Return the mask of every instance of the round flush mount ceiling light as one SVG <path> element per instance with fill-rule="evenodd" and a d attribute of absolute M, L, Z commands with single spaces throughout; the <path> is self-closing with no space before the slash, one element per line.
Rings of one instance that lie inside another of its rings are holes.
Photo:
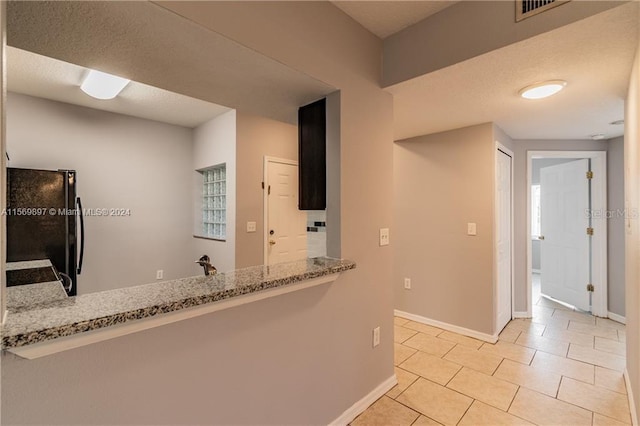
<path fill-rule="evenodd" d="M 609 123 L 611 125 L 623 125 L 624 123 L 624 119 L 619 119 L 621 120 L 617 120 Z"/>
<path fill-rule="evenodd" d="M 601 133 L 596 134 L 590 135 L 590 138 L 593 140 L 601 140 L 605 139 L 605 135 Z"/>
<path fill-rule="evenodd" d="M 563 89 L 567 84 L 567 82 L 562 80 L 551 80 L 538 83 L 528 86 L 524 88 L 519 91 L 520 96 L 527 99 L 540 99 L 548 97 L 553 95 L 557 93 Z"/>
<path fill-rule="evenodd" d="M 96 70 L 90 70 L 80 87 L 83 92 L 92 97 L 102 100 L 114 99 L 126 86 L 130 81 L 130 80 Z"/>

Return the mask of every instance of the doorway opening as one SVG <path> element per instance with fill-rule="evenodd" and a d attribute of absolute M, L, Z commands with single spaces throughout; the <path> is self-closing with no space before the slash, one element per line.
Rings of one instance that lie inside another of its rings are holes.
<path fill-rule="evenodd" d="M 528 316 L 532 315 L 534 306 L 543 299 L 558 302 L 563 305 L 598 316 L 607 317 L 607 236 L 606 151 L 529 151 L 527 157 L 527 236 L 527 272 Z"/>

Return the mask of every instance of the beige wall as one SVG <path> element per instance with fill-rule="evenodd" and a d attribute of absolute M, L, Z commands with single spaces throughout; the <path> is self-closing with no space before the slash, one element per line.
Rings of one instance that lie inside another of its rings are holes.
<path fill-rule="evenodd" d="M 357 269 L 344 273 L 336 282 L 74 350 L 33 361 L 20 360 L 11 355 L 3 355 L 2 424 L 28 423 L 66 424 L 327 424 L 393 375 L 391 266 L 393 246 L 378 247 L 378 228 L 392 227 L 392 97 L 379 88 L 381 42 L 328 2 L 234 3 L 195 2 L 167 4 L 195 21 L 294 68 L 340 89 L 341 223 L 342 256 L 357 261 Z M 371 344 L 372 328 L 381 326 L 381 344 L 374 349 Z M 393 227 L 390 244 L 395 244 Z M 139 48 L 134 53 L 144 56 Z"/>
<path fill-rule="evenodd" d="M 636 413 L 640 415 L 640 225 L 638 217 L 626 222 L 626 266 L 625 270 L 626 288 L 627 349 L 627 366 L 632 392 L 634 396 Z M 624 149 L 625 153 L 625 207 L 631 212 L 640 212 L 640 67 L 640 40 L 639 40 L 630 80 L 628 95 L 626 100 Z"/>
<path fill-rule="evenodd" d="M 497 143 L 499 143 L 509 150 L 514 151 L 514 142 L 512 138 L 503 131 L 500 127 L 493 123 L 494 138 Z"/>
<path fill-rule="evenodd" d="M 612 217 L 607 221 L 608 251 L 608 311 L 623 317 L 626 315 L 625 302 L 625 218 L 618 213 L 624 213 L 624 137 L 619 137 L 608 141 L 607 162 L 607 209 L 613 213 Z"/>
<path fill-rule="evenodd" d="M 384 72 L 383 83 L 385 87 L 443 68 L 571 23 L 627 2 L 622 1 L 583 1 L 571 2 L 538 15 L 516 23 L 514 19 L 515 10 L 513 1 L 462 1 L 385 39 L 384 44 Z"/>
<path fill-rule="evenodd" d="M 165 280 L 195 275 L 200 272 L 194 266 L 192 253 L 193 241 L 192 235 L 193 221 L 191 192 L 192 186 L 192 129 L 13 93 L 9 93 L 7 104 L 7 150 L 11 160 L 7 163 L 11 167 L 50 169 L 73 169 L 77 171 L 77 190 L 85 209 L 110 208 L 130 209 L 130 215 L 118 217 L 96 216 L 85 215 L 85 250 L 82 274 L 78 276 L 78 293 L 82 294 L 154 282 L 157 270 L 163 270 Z"/>
<path fill-rule="evenodd" d="M 264 156 L 269 156 L 294 160 L 298 160 L 298 133 L 296 126 L 244 113 L 237 112 L 237 195 L 236 218 L 236 267 L 240 268 L 264 264 L 264 239 L 263 192 L 262 188 Z M 246 225 L 248 221 L 256 221 L 256 233 L 246 233 Z"/>
<path fill-rule="evenodd" d="M 192 195 L 194 208 L 193 227 L 193 235 L 202 235 L 202 176 L 197 170 L 217 165 L 222 163 L 226 163 L 226 227 L 227 233 L 225 241 L 217 241 L 194 237 L 192 241 L 192 257 L 194 261 L 204 254 L 209 255 L 212 263 L 220 273 L 235 269 L 236 235 L 235 231 L 236 217 L 236 110 L 231 110 L 195 128 L 193 134 L 192 174 L 194 183 L 192 189 Z M 202 267 L 193 263 L 194 275 L 203 273 Z"/>
<path fill-rule="evenodd" d="M 399 141 L 394 145 L 394 209 L 395 231 L 392 235 L 392 242 L 395 246 L 393 285 L 396 309 L 491 335 L 494 333 L 493 263 L 494 259 L 494 188 L 495 140 L 493 124 L 488 123 L 466 128 Z M 477 236 L 467 236 L 467 222 L 477 223 Z M 405 290 L 403 284 L 404 277 L 412 278 L 412 290 Z"/>

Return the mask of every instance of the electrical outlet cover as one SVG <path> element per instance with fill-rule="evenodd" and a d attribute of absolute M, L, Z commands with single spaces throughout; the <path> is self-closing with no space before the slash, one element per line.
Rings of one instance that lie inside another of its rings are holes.
<path fill-rule="evenodd" d="M 389 228 L 381 228 L 379 232 L 379 244 L 380 246 L 384 246 L 389 245 Z"/>

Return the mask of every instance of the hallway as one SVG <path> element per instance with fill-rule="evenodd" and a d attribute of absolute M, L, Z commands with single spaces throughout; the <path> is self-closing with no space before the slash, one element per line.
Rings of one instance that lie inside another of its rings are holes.
<path fill-rule="evenodd" d="M 534 319 L 513 319 L 502 332 L 497 344 L 491 344 L 437 328 L 396 317 L 394 330 L 395 368 L 398 384 L 353 421 L 353 425 L 525 425 L 629 425 L 631 421 L 623 374 L 625 366 L 625 326 L 619 323 L 578 312 L 538 295 L 534 300 Z"/>

